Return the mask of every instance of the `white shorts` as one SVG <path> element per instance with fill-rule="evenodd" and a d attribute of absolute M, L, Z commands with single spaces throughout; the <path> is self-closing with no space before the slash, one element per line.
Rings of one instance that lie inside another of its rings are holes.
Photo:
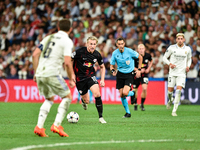
<path fill-rule="evenodd" d="M 176 86 L 180 86 L 184 88 L 185 88 L 186 77 L 176 76 L 169 76 L 168 79 L 168 87 L 174 87 L 176 84 Z"/>
<path fill-rule="evenodd" d="M 36 77 L 38 89 L 39 90 L 39 94 L 45 97 L 46 98 L 50 98 L 55 95 L 57 95 L 61 97 L 62 98 L 68 95 L 69 93 L 70 95 L 70 90 L 67 85 L 65 81 L 62 77 L 58 76 L 55 76 L 51 77 Z"/>

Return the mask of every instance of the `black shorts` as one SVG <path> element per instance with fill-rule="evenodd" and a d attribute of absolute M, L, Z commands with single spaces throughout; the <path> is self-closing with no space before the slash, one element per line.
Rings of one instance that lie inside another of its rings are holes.
<path fill-rule="evenodd" d="M 92 85 L 97 84 L 98 84 L 98 82 L 95 76 L 92 77 L 79 82 L 76 82 L 76 86 L 80 95 L 85 95 L 88 91 Z"/>
<path fill-rule="evenodd" d="M 131 86 L 133 82 L 134 73 L 133 72 L 125 74 L 118 71 L 117 73 L 116 80 L 116 89 L 120 89 L 124 87 L 126 85 L 131 87 Z"/>
<path fill-rule="evenodd" d="M 138 88 L 140 84 L 148 84 L 148 74 L 141 74 L 141 77 L 140 78 L 136 78 L 136 76 L 134 76 L 133 84 L 133 88 Z"/>

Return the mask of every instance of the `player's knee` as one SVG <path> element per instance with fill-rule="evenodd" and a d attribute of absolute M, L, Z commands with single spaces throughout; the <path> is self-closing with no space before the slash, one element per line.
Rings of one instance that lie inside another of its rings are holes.
<path fill-rule="evenodd" d="M 93 97 L 100 97 L 100 95 L 101 97 L 100 92 L 96 92 L 92 94 L 95 96 Z"/>
<path fill-rule="evenodd" d="M 69 94 L 63 98 L 67 98 L 72 99 L 72 97 L 71 93 Z"/>
<path fill-rule="evenodd" d="M 89 99 L 84 100 L 85 103 L 88 104 L 89 104 Z"/>
<path fill-rule="evenodd" d="M 128 96 L 129 91 L 125 91 L 124 93 L 123 91 L 123 96 Z"/>
<path fill-rule="evenodd" d="M 143 93 L 147 93 L 147 88 L 143 88 Z"/>

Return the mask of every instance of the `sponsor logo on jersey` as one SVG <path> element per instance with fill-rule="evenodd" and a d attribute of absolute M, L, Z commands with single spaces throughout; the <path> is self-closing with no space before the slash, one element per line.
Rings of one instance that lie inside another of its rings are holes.
<path fill-rule="evenodd" d="M 130 60 L 126 61 L 126 64 L 129 65 L 130 64 Z"/>
<path fill-rule="evenodd" d="M 147 64 L 142 64 L 141 66 L 143 69 L 146 65 Z"/>
<path fill-rule="evenodd" d="M 8 101 L 9 93 L 9 88 L 7 82 L 3 79 L 1 80 L 0 81 L 0 102 L 7 102 Z"/>
<path fill-rule="evenodd" d="M 93 66 L 93 64 L 89 62 L 88 64 L 87 62 L 83 64 L 84 66 L 91 67 Z"/>

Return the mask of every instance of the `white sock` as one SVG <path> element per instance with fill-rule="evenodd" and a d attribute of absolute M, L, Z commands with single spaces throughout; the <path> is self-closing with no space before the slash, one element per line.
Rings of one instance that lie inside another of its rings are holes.
<path fill-rule="evenodd" d="M 52 101 L 47 100 L 46 99 L 40 108 L 40 112 L 39 113 L 37 126 L 40 128 L 43 128 L 45 120 L 46 120 L 48 114 L 53 103 Z"/>
<path fill-rule="evenodd" d="M 61 124 L 63 120 L 66 115 L 67 111 L 69 108 L 71 101 L 72 100 L 68 98 L 64 98 L 64 100 L 63 98 L 58 108 L 58 112 L 55 119 L 54 125 L 57 126 L 61 125 Z"/>
<path fill-rule="evenodd" d="M 168 91 L 168 97 L 169 101 L 172 101 L 173 93 L 173 92 Z"/>
<path fill-rule="evenodd" d="M 181 94 L 181 90 L 176 90 L 176 93 L 174 103 L 173 111 L 171 112 L 176 112 L 177 111 L 180 100 Z"/>

